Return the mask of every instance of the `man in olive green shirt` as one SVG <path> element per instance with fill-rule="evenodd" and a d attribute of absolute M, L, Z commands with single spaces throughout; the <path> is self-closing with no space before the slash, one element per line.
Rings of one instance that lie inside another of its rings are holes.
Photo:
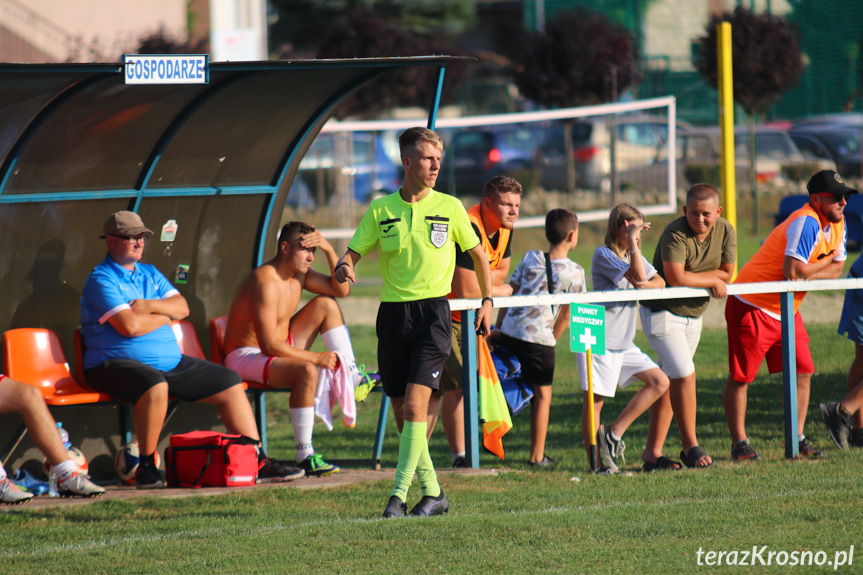
<path fill-rule="evenodd" d="M 449 293 L 455 265 L 455 243 L 471 254 L 483 298 L 475 326 L 478 333 L 487 333 L 490 327 L 493 302 L 491 298 L 491 274 L 488 260 L 471 226 L 465 209 L 459 200 L 433 190 L 441 165 L 442 143 L 437 133 L 423 128 L 411 128 L 400 134 L 399 141 L 405 176 L 403 187 L 396 193 L 372 202 L 335 270 L 334 276 L 338 282 L 356 281 L 354 267 L 361 258 L 375 250 L 379 250 L 383 287 L 377 321 L 378 363 L 384 391 L 391 397 L 400 437 L 396 483 L 383 514 L 385 518 L 405 516 L 407 494 L 416 471 L 424 495 L 410 515 L 428 516 L 446 513 L 450 505 L 439 485 L 429 453 L 426 435 L 429 419 L 437 414 L 428 413 L 431 392 L 438 389 L 443 365 L 450 353 L 451 339 L 450 309 L 445 296 Z"/>
<path fill-rule="evenodd" d="M 695 431 L 696 413 L 696 377 L 693 357 L 700 339 L 702 323 L 701 318 L 711 299 L 705 296 L 692 298 L 641 301 L 642 326 L 650 344 L 658 355 L 659 365 L 670 379 L 670 390 L 651 407 L 647 444 L 641 458 L 654 468 L 679 469 L 680 465 L 661 455 L 672 416 L 677 420 L 683 448 L 679 457 L 687 467 L 709 467 L 714 461 L 698 444 Z M 707 287 L 715 298 L 724 298 L 727 292 L 726 285 L 733 275 L 737 251 L 735 231 L 729 222 L 720 217 L 719 192 L 709 184 L 696 184 L 687 193 L 684 215 L 667 226 L 661 235 L 652 263 L 669 287 Z"/>

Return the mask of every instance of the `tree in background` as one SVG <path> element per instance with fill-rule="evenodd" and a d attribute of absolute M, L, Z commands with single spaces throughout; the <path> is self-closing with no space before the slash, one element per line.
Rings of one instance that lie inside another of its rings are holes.
<path fill-rule="evenodd" d="M 561 108 L 596 104 L 615 101 L 620 93 L 637 83 L 640 79 L 633 36 L 626 28 L 614 23 L 602 14 L 585 9 L 564 12 L 546 24 L 544 32 L 525 32 L 510 43 L 509 49 L 513 63 L 513 80 L 523 95 L 545 108 Z M 575 188 L 575 168 L 572 146 L 572 120 L 564 121 L 564 142 L 567 160 L 567 187 L 571 193 Z"/>
<path fill-rule="evenodd" d="M 756 14 L 739 6 L 732 12 L 725 12 L 712 17 L 706 27 L 706 35 L 701 38 L 700 51 L 695 63 L 699 72 L 714 88 L 718 88 L 717 53 L 717 24 L 724 22 L 731 23 L 733 82 L 733 98 L 747 112 L 749 131 L 749 185 L 754 197 L 754 232 L 758 234 L 759 203 L 755 164 L 757 154 L 754 125 L 757 117 L 766 113 L 781 95 L 799 82 L 804 67 L 797 41 L 797 29 L 785 19 L 771 14 Z"/>
<path fill-rule="evenodd" d="M 399 29 L 421 35 L 442 34 L 447 37 L 456 36 L 464 33 L 475 25 L 476 19 L 475 0 L 415 0 L 408 2 L 401 0 L 268 0 L 272 10 L 270 33 L 270 43 L 277 53 L 285 57 L 308 57 L 317 53 L 322 39 L 322 32 L 347 14 L 363 10 L 373 12 L 380 17 L 396 24 Z"/>
<path fill-rule="evenodd" d="M 863 3 L 844 0 L 790 0 L 791 11 L 786 17 L 799 29 L 798 39 L 801 51 L 805 54 L 806 66 L 800 85 L 781 101 L 777 107 L 790 116 L 816 115 L 840 112 L 850 104 L 859 112 L 863 107 L 859 94 L 863 85 Z"/>
<path fill-rule="evenodd" d="M 317 58 L 340 58 L 397 57 L 439 54 L 444 53 L 428 36 L 410 32 L 397 21 L 389 18 L 377 11 L 360 8 L 345 15 L 325 30 L 317 54 Z M 338 110 L 337 117 L 355 116 L 372 118 L 399 107 L 420 106 L 427 109 L 432 100 L 436 70 L 429 67 L 412 67 L 392 72 L 376 80 L 349 98 Z M 449 64 L 446 69 L 444 86 L 446 95 L 450 96 L 465 76 L 464 64 Z"/>
<path fill-rule="evenodd" d="M 206 39 L 199 42 L 190 42 L 177 39 L 163 29 L 159 30 L 149 35 L 140 38 L 138 45 L 134 52 L 138 54 L 192 54 L 205 53 L 209 52 L 209 43 Z"/>

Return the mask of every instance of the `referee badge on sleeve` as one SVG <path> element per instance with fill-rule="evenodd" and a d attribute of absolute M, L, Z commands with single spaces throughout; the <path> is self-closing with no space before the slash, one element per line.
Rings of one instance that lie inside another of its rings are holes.
<path fill-rule="evenodd" d="M 446 244 L 448 237 L 448 224 L 442 223 L 431 223 L 430 238 L 431 242 L 435 247 L 439 248 Z"/>

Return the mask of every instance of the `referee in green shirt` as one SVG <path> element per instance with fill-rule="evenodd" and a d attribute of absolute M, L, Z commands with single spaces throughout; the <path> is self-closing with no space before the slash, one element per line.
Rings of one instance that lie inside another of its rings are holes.
<path fill-rule="evenodd" d="M 488 260 L 470 223 L 465 209 L 459 200 L 433 190 L 440 168 L 443 148 L 440 137 L 433 131 L 423 128 L 410 128 L 399 136 L 401 158 L 405 173 L 403 186 L 398 193 L 372 201 L 333 275 L 338 282 L 356 281 L 354 266 L 365 255 L 379 248 L 383 286 L 376 325 L 379 369 L 384 390 L 392 400 L 400 438 L 396 483 L 383 514 L 386 518 L 407 516 L 406 498 L 415 472 L 418 477 L 424 495 L 410 513 L 417 516 L 439 515 L 448 512 L 449 503 L 439 485 L 429 453 L 426 435 L 429 417 L 428 409 L 431 392 L 439 388 L 441 372 L 451 348 L 451 318 L 446 296 L 449 292 L 455 265 L 455 243 L 472 256 L 483 299 L 475 321 L 477 333 L 484 334 L 489 332 L 493 302 L 491 298 L 491 274 Z"/>

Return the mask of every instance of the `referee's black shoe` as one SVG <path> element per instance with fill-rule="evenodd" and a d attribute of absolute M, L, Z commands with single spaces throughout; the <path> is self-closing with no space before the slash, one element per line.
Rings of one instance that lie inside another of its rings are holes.
<path fill-rule="evenodd" d="M 407 514 L 407 508 L 406 503 L 401 501 L 396 495 L 391 496 L 385 509 L 382 515 L 383 518 L 390 518 L 405 517 Z"/>
<path fill-rule="evenodd" d="M 442 490 L 438 497 L 423 496 L 418 504 L 411 510 L 410 515 L 414 516 L 423 517 L 441 515 L 448 512 L 449 508 L 449 502 Z"/>

